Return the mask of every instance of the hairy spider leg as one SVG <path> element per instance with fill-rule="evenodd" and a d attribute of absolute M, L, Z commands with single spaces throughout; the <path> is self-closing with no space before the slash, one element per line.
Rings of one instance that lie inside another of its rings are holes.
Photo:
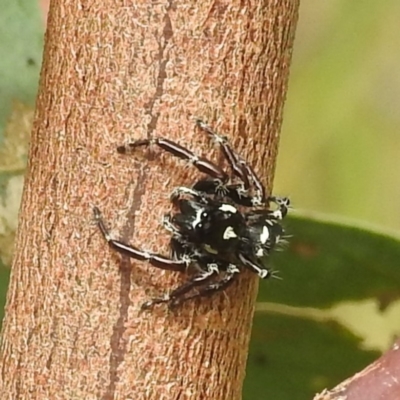
<path fill-rule="evenodd" d="M 133 246 L 124 243 L 111 237 L 102 218 L 100 210 L 95 206 L 93 209 L 95 219 L 105 239 L 111 247 L 120 253 L 132 258 L 142 261 L 147 261 L 153 266 L 164 270 L 184 272 L 192 261 L 189 257 L 182 257 L 179 259 L 172 259 L 156 253 L 152 253 L 141 250 Z"/>
<path fill-rule="evenodd" d="M 268 269 L 264 268 L 253 261 L 246 257 L 242 254 L 240 253 L 238 256 L 243 265 L 251 271 L 255 273 L 262 279 L 266 279 L 271 277 L 271 273 Z"/>
<path fill-rule="evenodd" d="M 251 207 L 252 206 L 256 206 L 264 204 L 266 200 L 265 193 L 265 189 L 259 178 L 251 166 L 234 151 L 230 146 L 226 137 L 218 134 L 211 127 L 200 120 L 196 121 L 198 127 L 202 130 L 207 133 L 220 145 L 224 155 L 228 162 L 234 174 L 242 180 L 244 185 L 243 188 L 232 186 L 228 186 L 227 190 L 229 198 L 230 197 L 239 204 Z M 250 187 L 250 181 L 255 185 L 256 196 L 250 196 L 245 193 Z"/>
<path fill-rule="evenodd" d="M 287 215 L 289 207 L 290 207 L 290 199 L 286 197 L 269 196 L 266 201 L 274 203 L 279 207 L 276 210 L 272 210 L 268 211 L 268 217 L 272 219 L 281 220 Z"/>
<path fill-rule="evenodd" d="M 223 198 L 226 197 L 233 201 L 235 203 L 242 206 L 249 207 L 253 207 L 258 204 L 258 200 L 253 196 L 247 194 L 245 190 L 243 190 L 243 185 L 239 184 L 225 185 L 221 184 L 218 180 L 202 179 L 193 184 L 193 189 L 206 194 L 212 195 L 216 194 Z"/>
<path fill-rule="evenodd" d="M 178 303 L 180 303 L 180 299 L 187 293 L 196 287 L 202 285 L 206 283 L 214 277 L 219 271 L 218 265 L 214 263 L 209 263 L 211 264 L 207 264 L 207 270 L 201 273 L 194 276 L 186 282 L 172 291 L 171 293 L 162 297 L 152 299 L 143 303 L 142 308 L 143 310 L 151 308 L 156 304 L 165 303 L 169 303 L 172 307 Z"/>
<path fill-rule="evenodd" d="M 170 196 L 170 200 L 176 205 L 178 201 L 182 195 L 188 195 L 194 198 L 200 202 L 201 203 L 206 205 L 211 203 L 211 200 L 205 197 L 203 192 L 196 190 L 192 188 L 189 188 L 182 186 L 178 187 L 176 187 L 172 192 Z"/>
<path fill-rule="evenodd" d="M 221 180 L 222 182 L 226 182 L 229 178 L 226 172 L 221 168 L 212 162 L 203 157 L 199 157 L 191 151 L 180 145 L 168 139 L 162 138 L 153 138 L 151 139 L 144 139 L 135 141 L 124 146 L 117 147 L 117 151 L 121 154 L 125 154 L 133 150 L 138 147 L 148 146 L 152 144 L 156 145 L 165 151 L 181 159 L 186 160 L 193 164 L 199 171 L 208 175 L 215 179 Z"/>
<path fill-rule="evenodd" d="M 235 265 L 229 264 L 227 269 L 223 278 L 216 282 L 204 287 L 199 289 L 198 292 L 189 295 L 176 300 L 172 304 L 173 307 L 181 305 L 182 303 L 196 298 L 203 297 L 207 297 L 212 295 L 218 292 L 223 291 L 231 285 L 237 277 L 240 271 Z"/>
<path fill-rule="evenodd" d="M 244 189 L 247 190 L 250 188 L 250 183 L 246 171 L 243 166 L 239 161 L 238 157 L 229 145 L 227 138 L 216 133 L 210 126 L 206 124 L 201 120 L 197 118 L 196 123 L 198 127 L 212 137 L 213 140 L 220 145 L 223 153 L 234 174 L 241 179 L 244 185 Z"/>

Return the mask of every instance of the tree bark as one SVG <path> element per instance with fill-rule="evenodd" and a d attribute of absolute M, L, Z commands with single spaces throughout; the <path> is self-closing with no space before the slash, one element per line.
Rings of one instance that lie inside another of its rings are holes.
<path fill-rule="evenodd" d="M 194 399 L 233 400 L 241 398 L 251 324 L 257 289 L 257 277 L 246 273 L 225 293 L 200 302 L 189 303 L 173 314 L 163 306 L 144 313 L 139 312 L 142 302 L 167 291 L 187 278 L 181 274 L 161 271 L 142 262 L 121 258 L 106 245 L 93 220 L 92 207 L 98 205 L 116 237 L 149 250 L 166 253 L 169 237 L 158 224 L 162 215 L 170 210 L 168 195 L 178 184 L 190 186 L 199 175 L 195 168 L 184 168 L 184 164 L 157 151 L 150 158 L 116 154 L 116 147 L 131 140 L 158 135 L 177 141 L 199 154 L 215 159 L 219 153 L 194 127 L 193 117 L 201 117 L 230 138 L 234 148 L 240 152 L 263 178 L 264 183 L 271 188 L 299 1 L 288 0 L 210 1 L 71 1 L 53 1 L 50 6 L 43 65 L 11 279 L 2 334 L 0 399 Z"/>

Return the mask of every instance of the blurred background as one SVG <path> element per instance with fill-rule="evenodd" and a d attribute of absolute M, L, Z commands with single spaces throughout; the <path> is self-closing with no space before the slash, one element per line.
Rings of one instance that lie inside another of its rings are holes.
<path fill-rule="evenodd" d="M 275 183 L 275 193 L 290 194 L 296 208 L 327 212 L 354 218 L 381 225 L 398 231 L 400 227 L 400 106 L 400 37 L 399 32 L 400 2 L 396 0 L 381 2 L 370 0 L 355 2 L 343 0 L 327 0 L 323 1 L 301 0 L 300 17 L 297 32 L 287 100 L 285 108 L 284 120 Z"/>
<path fill-rule="evenodd" d="M 295 208 L 332 214 L 375 225 L 400 237 L 400 111 L 400 37 L 399 32 L 400 4 L 398 0 L 352 2 L 347 0 L 301 1 L 300 16 L 297 31 L 274 187 L 274 193 L 290 196 Z M 48 1 L 22 0 L 3 0 L 0 16 L 0 255 L 0 324 L 5 299 L 20 197 L 22 189 L 28 142 L 40 69 L 43 35 Z M 393 304 L 386 314 L 381 313 L 374 298 L 366 306 L 342 304 L 335 315 L 347 328 L 351 326 L 370 348 L 384 351 L 390 344 L 394 334 L 399 333 L 400 307 Z M 276 359 L 282 359 L 281 353 L 290 349 L 285 345 Z M 318 389 L 331 385 L 324 382 L 318 384 Z M 288 283 L 291 277 L 287 274 L 285 279 Z M 316 347 L 303 352 L 308 354 Z"/>

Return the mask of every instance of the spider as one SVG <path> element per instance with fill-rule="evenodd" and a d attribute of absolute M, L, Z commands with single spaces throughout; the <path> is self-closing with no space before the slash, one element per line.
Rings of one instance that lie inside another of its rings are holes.
<path fill-rule="evenodd" d="M 103 220 L 99 209 L 94 207 L 94 215 L 100 231 L 111 248 L 122 254 L 135 259 L 148 262 L 155 267 L 171 271 L 186 272 L 189 268 L 195 271 L 185 283 L 163 296 L 149 300 L 142 305 L 142 309 L 148 309 L 159 303 L 167 303 L 170 308 L 199 297 L 205 297 L 224 290 L 232 284 L 241 271 L 246 269 L 256 273 L 262 280 L 270 277 L 274 274 L 262 265 L 262 258 L 268 256 L 273 248 L 284 239 L 284 230 L 279 222 L 287 215 L 290 203 L 289 199 L 272 196 L 266 197 L 264 186 L 254 171 L 230 146 L 226 137 L 220 135 L 200 120 L 196 120 L 197 126 L 220 146 L 231 170 L 231 175 L 216 164 L 203 157 L 199 157 L 181 145 L 165 138 L 142 139 L 117 148 L 118 152 L 122 154 L 130 153 L 140 147 L 155 145 L 174 156 L 187 161 L 208 176 L 199 180 L 191 187 L 176 187 L 169 198 L 179 212 L 164 215 L 162 224 L 171 234 L 170 245 L 171 257 L 146 251 L 112 238 Z"/>

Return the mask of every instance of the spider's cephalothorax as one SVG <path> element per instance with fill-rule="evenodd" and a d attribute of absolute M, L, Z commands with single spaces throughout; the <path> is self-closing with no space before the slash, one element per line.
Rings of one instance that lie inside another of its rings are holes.
<path fill-rule="evenodd" d="M 184 272 L 191 267 L 195 271 L 188 281 L 163 297 L 152 299 L 144 304 L 142 308 L 148 308 L 158 303 L 168 303 L 171 307 L 193 298 L 211 295 L 228 287 L 242 270 L 247 269 L 256 273 L 261 278 L 269 278 L 272 274 L 261 262 L 284 237 L 284 230 L 279 222 L 286 216 L 290 203 L 288 198 L 266 197 L 264 187 L 252 168 L 233 151 L 225 137 L 219 135 L 201 121 L 197 121 L 198 127 L 216 141 L 220 146 L 232 172 L 228 174 L 221 167 L 206 159 L 197 156 L 189 150 L 168 139 L 158 138 L 140 140 L 117 148 L 118 152 L 123 154 L 139 147 L 154 144 L 175 156 L 190 162 L 200 171 L 209 176 L 198 181 L 191 188 L 179 187 L 171 193 L 171 200 L 178 211 L 174 214 L 164 216 L 163 225 L 171 234 L 171 257 L 145 251 L 112 238 L 103 221 L 99 209 L 95 207 L 94 212 L 97 223 L 103 235 L 111 247 L 121 253 L 138 260 L 147 260 L 152 265 L 161 269 Z M 271 208 L 271 202 L 276 206 Z"/>

